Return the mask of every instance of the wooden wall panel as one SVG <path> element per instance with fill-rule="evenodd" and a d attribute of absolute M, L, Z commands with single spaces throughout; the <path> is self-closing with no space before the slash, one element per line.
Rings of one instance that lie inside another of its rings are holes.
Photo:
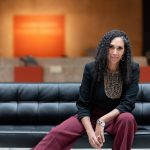
<path fill-rule="evenodd" d="M 142 55 L 142 0 L 112 0 L 114 1 L 108 0 L 105 1 L 101 0 L 54 0 L 23 0 L 25 1 L 17 0 L 7 0 L 3 1 L 0 1 L 0 20 L 1 24 L 0 25 L 0 41 L 0 55 L 7 57 L 13 57 L 13 43 L 14 39 L 13 34 L 13 17 L 17 15 L 32 15 L 30 16 L 37 15 L 65 15 L 65 37 L 64 39 L 65 43 L 64 47 L 66 56 L 74 57 L 75 56 L 80 56 L 87 52 L 85 51 L 90 48 L 96 48 L 98 42 L 101 36 L 107 31 L 114 29 L 120 29 L 125 31 L 130 37 L 133 49 L 133 54 L 137 56 Z"/>

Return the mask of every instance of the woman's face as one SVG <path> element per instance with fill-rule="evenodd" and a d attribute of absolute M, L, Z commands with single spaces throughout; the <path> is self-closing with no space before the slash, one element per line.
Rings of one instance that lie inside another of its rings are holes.
<path fill-rule="evenodd" d="M 123 55 L 125 50 L 124 46 L 124 42 L 122 38 L 121 37 L 117 37 L 113 39 L 110 44 L 108 52 L 108 64 L 117 65 L 120 61 Z"/>

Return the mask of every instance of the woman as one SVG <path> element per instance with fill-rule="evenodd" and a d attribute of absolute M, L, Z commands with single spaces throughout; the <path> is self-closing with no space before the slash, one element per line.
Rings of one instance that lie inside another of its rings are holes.
<path fill-rule="evenodd" d="M 70 150 L 75 140 L 86 132 L 88 136 L 89 142 L 93 148 L 101 148 L 105 142 L 104 131 L 108 132 L 114 136 L 113 150 L 130 150 L 134 139 L 134 134 L 136 130 L 136 122 L 131 112 L 135 106 L 135 102 L 138 90 L 139 69 L 139 65 L 132 61 L 131 52 L 131 48 L 129 40 L 126 34 L 122 31 L 116 30 L 112 30 L 104 35 L 99 44 L 97 48 L 97 54 L 94 62 L 89 63 L 85 65 L 82 82 L 79 93 L 79 100 L 77 101 L 77 105 L 78 111 L 77 115 L 71 117 L 50 131 L 45 137 L 33 150 Z"/>

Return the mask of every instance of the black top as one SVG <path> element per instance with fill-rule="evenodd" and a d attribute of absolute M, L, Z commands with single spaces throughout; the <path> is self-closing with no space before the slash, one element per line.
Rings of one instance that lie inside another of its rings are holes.
<path fill-rule="evenodd" d="M 94 62 L 92 62 L 87 64 L 86 63 L 84 70 L 82 81 L 80 88 L 79 95 L 79 99 L 76 104 L 78 109 L 78 118 L 80 119 L 84 117 L 85 116 L 90 116 L 92 108 L 96 106 L 96 107 L 101 108 L 107 111 L 110 111 L 116 108 L 117 109 L 121 112 L 132 112 L 135 106 L 135 102 L 139 87 L 138 88 L 139 72 L 139 64 L 133 62 L 131 66 L 132 66 L 131 73 L 131 83 L 127 86 L 123 85 L 122 93 L 120 98 L 116 99 L 112 99 L 107 97 L 104 90 L 104 82 L 102 81 L 96 83 L 93 94 L 92 93 L 92 98 L 90 98 L 90 90 L 93 78 Z"/>

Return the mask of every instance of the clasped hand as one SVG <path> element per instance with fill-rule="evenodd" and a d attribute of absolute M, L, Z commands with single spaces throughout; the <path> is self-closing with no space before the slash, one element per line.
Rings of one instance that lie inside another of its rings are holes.
<path fill-rule="evenodd" d="M 94 131 L 89 133 L 88 135 L 89 141 L 89 142 L 93 148 L 101 148 L 102 147 L 104 142 L 105 142 L 104 133 L 104 127 L 100 126 L 101 125 L 96 125 L 95 132 Z"/>

